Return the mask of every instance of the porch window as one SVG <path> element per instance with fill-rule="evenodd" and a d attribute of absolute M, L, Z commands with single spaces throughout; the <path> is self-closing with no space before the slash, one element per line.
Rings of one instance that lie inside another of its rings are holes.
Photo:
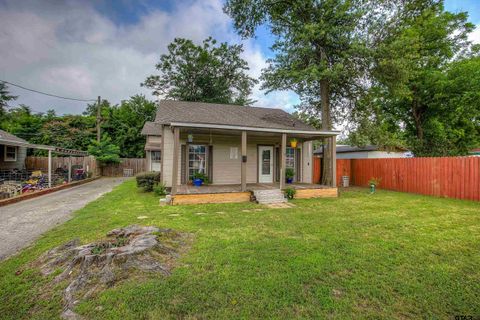
<path fill-rule="evenodd" d="M 4 161 L 9 162 L 15 162 L 17 159 L 17 147 L 13 146 L 5 146 L 4 159 Z"/>
<path fill-rule="evenodd" d="M 203 145 L 188 145 L 188 174 L 189 180 L 193 180 L 194 174 L 198 172 L 206 174 L 206 162 L 207 146 Z"/>
<path fill-rule="evenodd" d="M 287 147 L 286 150 L 286 159 L 285 157 L 286 164 L 286 168 L 290 168 L 295 169 L 295 149 L 290 147 Z"/>

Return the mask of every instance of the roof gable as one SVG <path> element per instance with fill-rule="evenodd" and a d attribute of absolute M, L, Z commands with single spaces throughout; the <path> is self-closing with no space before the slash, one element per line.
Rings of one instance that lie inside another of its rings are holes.
<path fill-rule="evenodd" d="M 161 124 L 168 124 L 175 122 L 196 123 L 218 125 L 244 126 L 251 127 L 279 129 L 300 130 L 316 130 L 313 127 L 301 121 L 290 114 L 280 109 L 252 107 L 244 106 L 210 103 L 164 100 L 159 102 L 155 122 Z"/>
<path fill-rule="evenodd" d="M 16 136 L 0 129 L 0 141 L 9 141 L 19 143 L 28 143 L 27 141 Z"/>

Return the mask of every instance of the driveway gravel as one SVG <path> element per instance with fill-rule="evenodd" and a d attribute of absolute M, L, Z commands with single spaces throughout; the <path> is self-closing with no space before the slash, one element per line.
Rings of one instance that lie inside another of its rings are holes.
<path fill-rule="evenodd" d="M 66 189 L 42 196 L 5 206 L 0 208 L 0 260 L 2 260 L 30 244 L 42 234 L 59 224 L 63 223 L 71 218 L 73 212 L 83 207 L 90 202 L 109 192 L 116 186 L 126 180 L 123 178 L 102 178 L 79 186 Z"/>

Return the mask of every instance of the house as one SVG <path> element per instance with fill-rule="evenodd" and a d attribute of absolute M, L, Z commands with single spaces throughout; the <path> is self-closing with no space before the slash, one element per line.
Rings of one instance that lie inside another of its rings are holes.
<path fill-rule="evenodd" d="M 146 122 L 142 132 L 146 137 L 146 151 L 150 170 L 161 171 L 161 180 L 170 190 L 175 203 L 193 201 L 204 202 L 199 195 L 217 194 L 217 196 L 204 197 L 206 202 L 222 202 L 233 201 L 236 196 L 240 199 L 249 199 L 250 192 L 257 190 L 281 190 L 286 188 L 285 173 L 286 168 L 293 169 L 294 173 L 292 187 L 296 188 L 298 197 L 330 195 L 336 196 L 336 183 L 331 186 L 323 186 L 312 184 L 313 156 L 313 140 L 328 138 L 333 146 L 339 131 L 319 131 L 282 110 L 278 109 L 251 107 L 232 105 L 165 100 L 159 102 L 155 122 Z M 209 186 L 193 187 L 190 183 L 196 173 L 202 173 L 208 177 Z M 198 195 L 196 200 L 188 199 L 187 195 Z M 333 181 L 335 176 L 333 167 Z"/>
<path fill-rule="evenodd" d="M 89 154 L 84 151 L 74 150 L 51 146 L 34 144 L 30 143 L 27 141 L 0 129 L 0 184 L 7 182 L 11 183 L 16 182 L 20 182 L 27 179 L 30 175 L 26 167 L 25 161 L 28 148 L 47 151 L 48 153 L 48 164 L 46 169 L 47 175 L 48 187 L 52 187 L 52 155 L 53 153 L 61 155 L 72 156 L 85 156 Z M 68 173 L 69 180 L 71 176 L 71 172 Z M 69 166 L 69 170 L 71 170 L 71 166 Z"/>
<path fill-rule="evenodd" d="M 5 131 L 0 130 L 0 170 L 20 169 L 19 170 L 25 169 L 25 160 L 27 153 L 27 147 L 26 147 L 29 143 L 25 140 L 15 136 Z"/>
<path fill-rule="evenodd" d="M 336 159 L 356 159 L 379 158 L 404 158 L 409 157 L 409 153 L 406 149 L 398 148 L 391 150 L 383 150 L 377 146 L 373 145 L 369 145 L 361 147 L 356 146 L 342 145 L 338 145 L 336 148 Z M 314 155 L 318 157 L 323 157 L 323 152 L 322 147 L 314 151 Z"/>

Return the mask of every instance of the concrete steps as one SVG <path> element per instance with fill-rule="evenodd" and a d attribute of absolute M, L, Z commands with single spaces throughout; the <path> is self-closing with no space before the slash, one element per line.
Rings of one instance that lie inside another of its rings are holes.
<path fill-rule="evenodd" d="M 287 200 L 284 196 L 283 192 L 279 189 L 269 189 L 267 190 L 254 190 L 253 193 L 254 196 L 256 201 L 260 204 L 284 203 L 288 201 Z"/>

